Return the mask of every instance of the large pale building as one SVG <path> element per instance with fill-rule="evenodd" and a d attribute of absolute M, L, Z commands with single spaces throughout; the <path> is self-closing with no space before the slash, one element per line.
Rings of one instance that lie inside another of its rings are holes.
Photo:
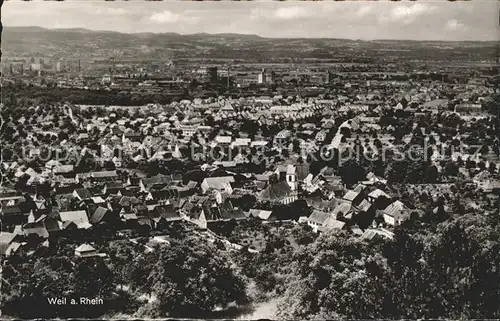
<path fill-rule="evenodd" d="M 110 74 L 104 74 L 104 76 L 102 78 L 101 83 L 104 85 L 108 85 L 112 83 L 112 78 Z"/>
<path fill-rule="evenodd" d="M 275 82 L 276 75 L 274 71 L 268 72 L 264 69 L 261 69 L 263 70 L 258 74 L 258 83 L 261 84 L 269 83 L 270 84 Z"/>
<path fill-rule="evenodd" d="M 266 83 L 266 76 L 265 69 L 261 69 L 263 70 L 258 74 L 258 83 L 261 84 Z"/>

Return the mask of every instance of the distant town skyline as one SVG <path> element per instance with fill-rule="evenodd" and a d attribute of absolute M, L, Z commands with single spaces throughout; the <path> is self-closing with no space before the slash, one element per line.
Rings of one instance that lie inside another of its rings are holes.
<path fill-rule="evenodd" d="M 142 32 L 191 34 L 198 33 L 216 34 L 221 33 L 252 34 L 263 37 L 278 38 L 335 38 L 369 40 L 385 39 L 392 40 L 482 41 L 500 41 L 499 12 L 500 2 L 483 0 L 460 2 L 437 1 L 399 2 L 380 1 L 310 2 L 274 2 L 262 1 L 240 2 L 229 1 L 213 2 L 169 1 L 157 2 L 132 1 L 124 2 L 107 2 L 67 0 L 63 2 L 19 1 L 4 2 L 2 9 L 2 22 L 4 27 L 25 26 L 36 26 L 51 29 L 82 28 L 91 30 L 112 31 L 124 33 L 138 33 Z"/>

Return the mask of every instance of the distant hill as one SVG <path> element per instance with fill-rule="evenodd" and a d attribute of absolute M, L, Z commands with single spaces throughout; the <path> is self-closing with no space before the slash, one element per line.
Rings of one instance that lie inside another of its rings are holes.
<path fill-rule="evenodd" d="M 292 38 L 286 39 L 266 38 L 255 35 L 243 35 L 234 33 L 214 34 L 203 33 L 187 35 L 172 33 L 142 33 L 130 34 L 108 31 L 96 31 L 78 28 L 72 29 L 46 29 L 38 27 L 4 27 L 2 37 L 2 48 L 4 56 L 36 56 L 72 58 L 81 57 L 90 58 L 129 57 L 148 59 L 197 58 L 215 58 L 263 60 L 315 58 L 322 59 L 386 59 L 399 56 L 408 59 L 437 60 L 459 60 L 463 59 L 482 60 L 494 59 L 498 45 L 494 42 L 468 42 L 400 41 L 388 40 L 366 41 L 338 39 L 330 39 Z"/>

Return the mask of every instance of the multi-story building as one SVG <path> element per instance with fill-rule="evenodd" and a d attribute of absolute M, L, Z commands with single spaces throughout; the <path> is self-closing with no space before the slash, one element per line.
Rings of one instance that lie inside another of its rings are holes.
<path fill-rule="evenodd" d="M 266 76 L 265 69 L 261 69 L 263 70 L 258 74 L 258 83 L 261 84 L 267 83 L 266 82 Z"/>
<path fill-rule="evenodd" d="M 271 71 L 268 75 L 267 79 L 266 79 L 268 83 L 274 83 L 276 78 L 276 75 L 274 71 Z"/>
<path fill-rule="evenodd" d="M 197 126 L 189 125 L 181 125 L 180 129 L 182 130 L 182 135 L 186 137 L 190 137 L 194 135 L 195 134 L 197 130 Z"/>
<path fill-rule="evenodd" d="M 207 67 L 206 72 L 207 76 L 207 80 L 211 83 L 216 83 L 218 80 L 218 68 L 215 66 L 211 66 L 213 67 Z"/>
<path fill-rule="evenodd" d="M 333 79 L 333 75 L 329 70 L 325 72 L 327 73 L 326 74 L 325 83 L 328 84 L 332 83 Z"/>

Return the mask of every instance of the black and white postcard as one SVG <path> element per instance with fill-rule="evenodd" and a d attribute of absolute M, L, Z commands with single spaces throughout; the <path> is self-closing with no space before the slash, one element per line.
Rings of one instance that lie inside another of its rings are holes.
<path fill-rule="evenodd" d="M 82 1 L 3 1 L 1 16 L 0 303 L 1 319 L 233 319 L 237 320 L 364 319 L 496 319 L 500 318 L 500 151 L 499 1 Z"/>

